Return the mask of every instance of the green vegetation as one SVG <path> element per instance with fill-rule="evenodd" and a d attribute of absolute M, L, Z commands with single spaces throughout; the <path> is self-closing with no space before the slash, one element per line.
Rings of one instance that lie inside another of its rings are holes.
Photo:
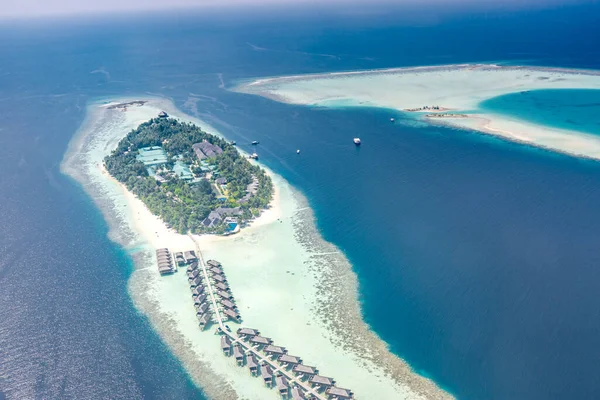
<path fill-rule="evenodd" d="M 121 140 L 117 147 L 104 161 L 105 166 L 109 173 L 143 201 L 151 212 L 159 216 L 170 226 L 182 233 L 223 233 L 226 227 L 224 222 L 208 227 L 203 222 L 212 211 L 220 207 L 231 208 L 240 207 L 240 215 L 235 218 L 241 223 L 259 214 L 261 210 L 267 207 L 272 197 L 273 187 L 271 180 L 260 167 L 252 164 L 238 152 L 236 148 L 224 140 L 203 131 L 195 125 L 179 122 L 174 119 L 156 118 L 142 124 Z M 158 145 L 163 148 L 167 154 L 167 163 L 149 168 L 137 158 L 139 149 Z M 199 161 L 191 146 L 204 140 L 223 149 L 222 153 Z M 189 166 L 194 175 L 194 180 L 181 180 L 173 170 L 174 163 L 178 160 Z M 227 197 L 219 199 L 215 179 L 226 178 L 225 192 Z M 257 183 L 254 193 L 247 192 L 248 186 L 253 183 Z"/>

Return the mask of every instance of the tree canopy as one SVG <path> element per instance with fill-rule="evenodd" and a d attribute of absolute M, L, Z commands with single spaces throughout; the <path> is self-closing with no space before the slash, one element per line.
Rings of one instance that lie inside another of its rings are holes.
<path fill-rule="evenodd" d="M 140 125 L 119 142 L 116 149 L 104 159 L 104 165 L 109 173 L 143 201 L 151 212 L 159 216 L 171 227 L 176 229 L 181 233 L 218 233 L 224 231 L 224 224 L 208 228 L 201 222 L 213 211 L 220 207 L 240 207 L 242 214 L 238 219 L 240 223 L 259 214 L 261 210 L 267 207 L 272 197 L 273 189 L 272 181 L 262 168 L 253 164 L 239 153 L 235 147 L 223 139 L 205 132 L 196 125 L 177 121 L 171 118 L 156 118 Z M 149 174 L 147 166 L 137 158 L 140 149 L 159 145 L 167 153 L 167 162 L 155 167 L 156 177 Z M 223 152 L 200 162 L 193 151 L 192 144 L 206 141 L 221 148 Z M 193 179 L 187 180 L 181 178 L 172 170 L 176 161 L 186 164 L 194 174 Z M 258 183 L 255 194 L 248 193 L 247 188 L 253 181 Z M 223 191 L 214 181 L 218 178 L 225 178 L 226 184 Z"/>

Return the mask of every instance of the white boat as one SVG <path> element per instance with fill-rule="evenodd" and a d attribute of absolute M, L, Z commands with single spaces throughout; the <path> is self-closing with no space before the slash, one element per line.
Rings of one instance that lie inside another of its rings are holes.
<path fill-rule="evenodd" d="M 360 145 L 361 143 L 361 142 L 360 138 L 354 138 L 353 140 L 355 144 L 356 145 Z"/>
<path fill-rule="evenodd" d="M 393 122 L 395 121 L 395 118 L 390 118 L 390 121 Z"/>
<path fill-rule="evenodd" d="M 257 145 L 260 143 L 258 141 L 254 141 L 253 140 L 252 145 Z"/>
<path fill-rule="evenodd" d="M 297 153 L 298 154 L 300 154 L 300 150 L 298 148 Z"/>
<path fill-rule="evenodd" d="M 258 157 L 257 153 L 252 153 L 249 157 L 249 158 L 257 160 L 258 158 Z"/>

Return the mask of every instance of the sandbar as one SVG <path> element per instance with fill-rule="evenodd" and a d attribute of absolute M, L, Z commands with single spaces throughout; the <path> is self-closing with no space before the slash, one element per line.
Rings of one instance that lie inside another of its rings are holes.
<path fill-rule="evenodd" d="M 600 159 L 600 137 L 593 134 L 544 126 L 502 114 L 485 112 L 478 109 L 478 105 L 485 100 L 505 94 L 540 89 L 600 89 L 600 71 L 526 66 L 505 66 L 485 64 L 461 64 L 424 67 L 403 68 L 289 76 L 257 79 L 241 83 L 230 90 L 263 96 L 282 102 L 322 107 L 359 106 L 378 107 L 404 111 L 425 106 L 439 106 L 443 112 L 450 110 L 459 114 L 456 118 L 447 117 L 439 118 L 424 116 L 432 110 L 424 110 L 422 119 L 431 124 L 443 124 L 495 135 L 513 141 L 586 158 Z"/>

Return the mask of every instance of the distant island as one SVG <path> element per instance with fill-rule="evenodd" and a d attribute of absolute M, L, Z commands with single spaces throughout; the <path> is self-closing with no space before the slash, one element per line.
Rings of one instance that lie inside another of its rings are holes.
<path fill-rule="evenodd" d="M 272 181 L 262 168 L 251 163 L 229 142 L 203 131 L 196 125 L 177 121 L 162 111 L 159 117 L 143 123 L 120 141 L 116 149 L 104 159 L 104 165 L 109 174 L 122 183 L 134 194 L 140 198 L 152 213 L 161 217 L 166 224 L 180 233 L 204 233 L 227 234 L 238 232 L 242 225 L 261 213 L 270 203 L 273 193 Z"/>

